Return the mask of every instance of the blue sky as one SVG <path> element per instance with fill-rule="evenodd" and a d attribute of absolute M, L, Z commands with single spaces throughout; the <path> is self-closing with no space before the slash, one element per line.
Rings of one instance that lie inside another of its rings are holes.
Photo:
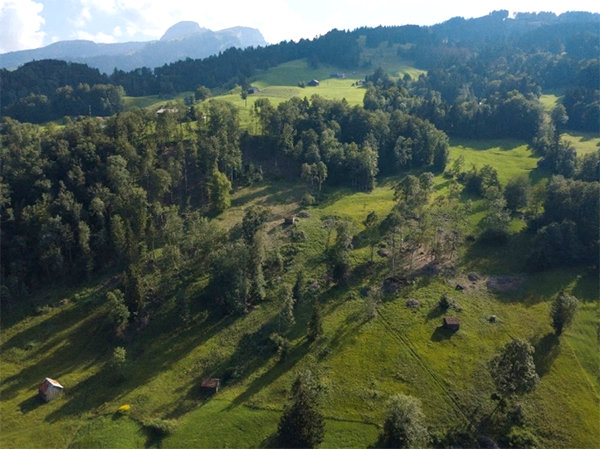
<path fill-rule="evenodd" d="M 0 0 L 0 53 L 44 46 L 59 40 L 86 39 L 101 42 L 143 41 L 157 39 L 172 25 L 182 20 L 197 21 L 201 26 L 215 30 L 241 25 L 260 29 L 267 41 L 273 44 L 282 40 L 311 38 L 335 28 L 348 29 L 364 26 L 415 24 L 432 25 L 459 15 L 466 18 L 483 16 L 494 10 L 506 9 L 512 12 L 552 11 L 558 13 L 569 10 L 600 12 L 600 2 L 587 0 L 554 1 L 548 0 L 515 0 L 476 2 L 457 2 L 434 0 L 401 1 L 395 0 L 348 0 L 340 1 L 318 0 L 255 0 L 251 2 L 237 0 L 11 0 Z"/>

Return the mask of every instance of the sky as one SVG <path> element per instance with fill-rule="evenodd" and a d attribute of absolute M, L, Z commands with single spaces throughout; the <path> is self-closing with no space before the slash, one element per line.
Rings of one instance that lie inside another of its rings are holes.
<path fill-rule="evenodd" d="M 596 0 L 513 0 L 476 2 L 472 1 L 424 0 L 405 2 L 397 0 L 254 0 L 250 2 L 240 0 L 32 0 L 0 0 L 0 53 L 41 47 L 60 40 L 86 39 L 101 43 L 158 40 L 171 25 L 183 20 L 190 20 L 214 31 L 235 26 L 259 28 L 268 43 L 277 43 L 283 40 L 311 39 L 334 28 L 351 30 L 363 26 L 394 25 L 433 25 L 457 16 L 467 18 L 483 16 L 494 10 L 507 9 L 510 13 L 550 11 L 558 14 L 567 11 L 581 11 L 600 12 L 600 2 Z"/>

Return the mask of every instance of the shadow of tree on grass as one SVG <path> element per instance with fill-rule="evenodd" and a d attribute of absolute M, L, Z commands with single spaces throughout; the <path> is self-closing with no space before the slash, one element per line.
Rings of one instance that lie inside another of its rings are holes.
<path fill-rule="evenodd" d="M 550 332 L 534 343 L 535 352 L 533 356 L 536 369 L 539 376 L 542 377 L 548 373 L 560 352 L 560 341 L 558 336 L 554 333 Z"/>
<path fill-rule="evenodd" d="M 438 326 L 433 333 L 431 337 L 431 341 L 438 342 L 450 339 L 455 333 L 456 332 L 445 328 L 442 326 Z"/>

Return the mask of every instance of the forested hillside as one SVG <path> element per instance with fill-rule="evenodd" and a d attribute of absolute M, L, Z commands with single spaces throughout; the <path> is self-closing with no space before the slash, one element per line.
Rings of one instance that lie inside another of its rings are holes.
<path fill-rule="evenodd" d="M 84 66 L 50 61 L 31 63 L 14 72 L 2 72 L 4 115 L 0 129 L 1 367 L 2 446 L 11 447 L 497 447 L 593 447 L 600 437 L 597 289 L 600 242 L 600 139 L 594 126 L 600 119 L 597 16 L 583 13 L 518 15 L 514 20 L 501 11 L 480 19 L 454 19 L 433 27 L 397 27 L 331 32 L 318 39 L 245 50 L 229 50 L 217 57 L 105 76 Z M 293 86 L 306 96 L 270 97 L 248 92 L 249 84 L 277 78 L 266 69 L 302 58 L 309 74 L 323 66 L 367 71 L 365 79 L 343 81 L 364 94 L 362 104 L 319 96 L 328 86 Z M 165 100 L 161 108 L 122 110 L 125 90 L 130 95 L 196 92 L 186 103 Z M 369 60 L 393 54 L 389 67 L 409 59 L 426 71 L 417 76 L 393 74 Z M 44 377 L 56 377 L 66 388 L 59 398 L 43 404 L 36 393 Z M 207 392 L 206 379 L 219 379 L 220 390 Z M 235 95 L 210 97 L 238 84 Z"/>
<path fill-rule="evenodd" d="M 599 15 L 590 13 L 538 14 L 518 14 L 510 20 L 507 11 L 498 11 L 482 18 L 465 20 L 457 18 L 429 27 L 406 26 L 396 27 L 362 28 L 351 31 L 333 30 L 318 38 L 242 50 L 231 48 L 218 55 L 201 60 L 188 59 L 155 68 L 142 67 L 129 72 L 115 70 L 108 78 L 91 69 L 82 79 L 81 65 L 44 61 L 29 63 L 15 71 L 0 70 L 2 113 L 18 120 L 40 122 L 62 117 L 61 113 L 45 106 L 57 96 L 57 89 L 68 85 L 75 90 L 78 84 L 110 84 L 121 86 L 129 96 L 166 95 L 195 90 L 201 85 L 211 89 L 239 84 L 245 85 L 245 80 L 267 69 L 288 61 L 307 58 L 314 67 L 326 64 L 348 69 L 363 67 L 368 69 L 371 61 L 361 59 L 360 36 L 364 36 L 367 48 L 374 48 L 383 42 L 398 46 L 398 54 L 413 60 L 419 67 L 444 71 L 443 77 L 433 70 L 431 89 L 440 93 L 443 101 L 451 103 L 460 95 L 462 100 L 483 97 L 484 77 L 492 78 L 509 76 L 510 80 L 500 90 L 518 89 L 523 94 L 540 94 L 539 89 L 568 89 L 565 105 L 572 110 L 572 125 L 580 129 L 593 130 L 598 116 L 598 84 L 597 56 L 600 51 L 598 35 Z M 56 81 L 48 83 L 40 73 L 62 73 Z M 105 115 L 111 113 L 97 107 L 92 115 Z M 81 115 L 81 110 L 74 107 L 65 115 Z M 26 110 L 40 109 L 39 117 L 28 115 Z"/>

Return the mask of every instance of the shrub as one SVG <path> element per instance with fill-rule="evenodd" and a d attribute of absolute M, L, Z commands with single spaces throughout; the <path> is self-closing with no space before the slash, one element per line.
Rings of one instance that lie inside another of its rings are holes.
<path fill-rule="evenodd" d="M 516 427 L 518 428 L 512 428 L 508 436 L 508 446 L 511 448 L 525 448 L 532 449 L 536 448 L 541 447 L 537 437 L 528 430 Z"/>
<path fill-rule="evenodd" d="M 290 344 L 289 340 L 278 333 L 274 333 L 270 335 L 270 340 L 274 345 L 276 349 L 277 353 L 280 360 L 285 360 L 289 353 L 290 348 Z"/>
<path fill-rule="evenodd" d="M 36 307 L 36 314 L 42 316 L 40 315 L 45 315 L 51 312 L 54 309 L 49 305 L 42 305 L 44 306 L 40 306 Z"/>
<path fill-rule="evenodd" d="M 300 243 L 308 240 L 308 236 L 306 232 L 302 230 L 300 230 L 296 228 L 292 228 L 291 232 L 290 233 L 291 240 L 295 243 Z"/>
<path fill-rule="evenodd" d="M 147 420 L 142 421 L 142 425 L 148 432 L 152 433 L 157 436 L 164 437 L 173 434 L 176 428 L 177 421 L 158 418 L 152 418 Z"/>
<path fill-rule="evenodd" d="M 438 303 L 439 308 L 443 310 L 447 310 L 448 309 L 452 306 L 454 301 L 445 294 L 443 294 Z"/>
<path fill-rule="evenodd" d="M 304 206 L 311 206 L 315 204 L 316 200 L 314 196 L 309 193 L 305 193 L 302 198 L 301 200 L 301 204 Z"/>

